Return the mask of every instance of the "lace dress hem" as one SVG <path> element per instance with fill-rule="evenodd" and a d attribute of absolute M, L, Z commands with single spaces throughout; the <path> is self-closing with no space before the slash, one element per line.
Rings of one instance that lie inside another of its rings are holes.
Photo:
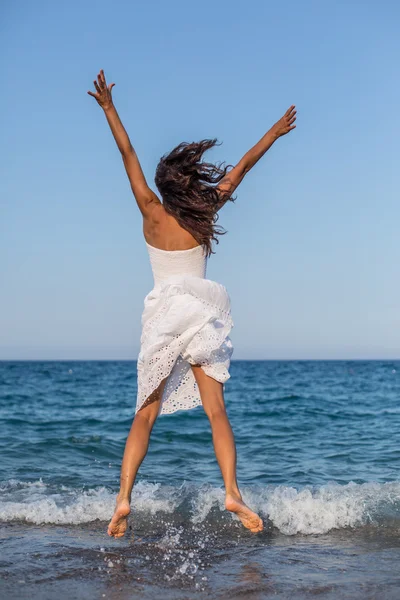
<path fill-rule="evenodd" d="M 201 405 L 200 393 L 190 365 L 200 365 L 206 374 L 223 384 L 230 378 L 229 369 L 233 346 L 229 335 L 233 325 L 230 309 L 230 299 L 225 287 L 217 282 L 192 275 L 175 275 L 155 286 L 145 299 L 142 320 L 141 346 L 137 364 L 138 376 L 137 412 L 166 377 L 167 380 L 160 403 L 159 414 L 169 414 L 181 410 L 190 409 Z"/>

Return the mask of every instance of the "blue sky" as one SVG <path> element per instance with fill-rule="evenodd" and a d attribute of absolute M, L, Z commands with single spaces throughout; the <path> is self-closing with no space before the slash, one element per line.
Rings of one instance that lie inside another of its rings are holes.
<path fill-rule="evenodd" d="M 400 206 L 399 189 L 400 87 L 398 73 L 400 8 L 397 2 L 314 1 L 186 2 L 70 1 L 66 3 L 22 1 L 2 4 L 0 21 L 3 89 L 0 100 L 2 118 L 1 157 L 0 282 L 0 358 L 137 358 L 143 298 L 153 285 L 142 233 L 141 220 L 118 152 L 101 109 L 87 93 L 100 67 L 112 83 L 115 104 L 135 146 L 150 186 L 159 157 L 180 142 L 216 136 L 223 144 L 207 154 L 207 159 L 235 164 L 293 102 L 298 110 L 297 129 L 277 142 L 239 186 L 236 204 L 229 203 L 220 213 L 220 223 L 228 230 L 208 263 L 208 277 L 225 284 L 230 294 L 235 325 L 232 334 L 236 358 L 400 358 Z"/>

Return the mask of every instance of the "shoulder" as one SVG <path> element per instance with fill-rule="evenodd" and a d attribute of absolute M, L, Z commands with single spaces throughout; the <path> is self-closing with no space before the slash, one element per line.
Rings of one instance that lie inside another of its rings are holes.
<path fill-rule="evenodd" d="M 149 206 L 147 211 L 143 216 L 143 232 L 146 238 L 152 239 L 153 237 L 157 237 L 160 233 L 162 231 L 166 228 L 167 218 L 166 212 L 161 202 L 154 202 Z"/>
<path fill-rule="evenodd" d="M 164 207 L 162 203 L 158 200 L 153 202 L 149 204 L 148 208 L 147 213 L 144 218 L 144 219 L 148 221 L 149 225 L 159 225 L 166 221 L 167 217 L 167 214 Z"/>

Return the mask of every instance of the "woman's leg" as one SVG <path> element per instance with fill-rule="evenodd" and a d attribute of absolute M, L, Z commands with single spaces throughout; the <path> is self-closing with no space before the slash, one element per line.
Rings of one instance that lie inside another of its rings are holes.
<path fill-rule="evenodd" d="M 261 531 L 264 526 L 259 516 L 248 508 L 242 500 L 236 477 L 236 449 L 234 437 L 226 411 L 223 392 L 223 385 L 206 374 L 201 367 L 196 365 L 192 368 L 201 396 L 202 404 L 211 424 L 213 443 L 216 456 L 223 478 L 226 494 L 225 505 L 226 509 L 237 514 L 244 526 L 254 532 Z"/>
<path fill-rule="evenodd" d="M 135 415 L 126 443 L 121 467 L 120 480 L 120 489 L 116 501 L 116 506 L 114 514 L 108 527 L 108 534 L 117 538 L 123 536 L 127 527 L 127 517 L 130 512 L 130 506 L 132 490 L 138 470 L 147 452 L 151 432 L 158 415 L 161 400 L 166 381 L 166 378 L 145 402 L 142 407 Z"/>

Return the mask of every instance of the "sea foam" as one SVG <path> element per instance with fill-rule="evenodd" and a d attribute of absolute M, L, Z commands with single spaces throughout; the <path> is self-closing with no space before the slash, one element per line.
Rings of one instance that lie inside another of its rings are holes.
<path fill-rule="evenodd" d="M 395 482 L 359 484 L 352 482 L 346 485 L 332 483 L 318 487 L 307 487 L 300 489 L 286 486 L 260 485 L 242 488 L 243 499 L 273 527 L 285 535 L 306 534 L 322 534 L 334 529 L 361 527 L 368 524 L 377 526 L 395 522 L 400 526 L 400 481 Z M 7 481 L 0 486 L 0 520 L 4 522 L 21 521 L 36 524 L 78 524 L 110 520 L 115 504 L 115 492 L 105 487 L 84 490 L 48 484 L 41 479 L 33 482 Z M 224 511 L 224 489 L 205 484 L 197 485 L 189 483 L 176 487 L 141 481 L 135 486 L 132 501 L 133 512 L 138 518 L 159 517 L 176 513 L 185 527 L 195 527 L 210 520 L 217 528 L 223 511 L 235 523 L 237 517 Z"/>

